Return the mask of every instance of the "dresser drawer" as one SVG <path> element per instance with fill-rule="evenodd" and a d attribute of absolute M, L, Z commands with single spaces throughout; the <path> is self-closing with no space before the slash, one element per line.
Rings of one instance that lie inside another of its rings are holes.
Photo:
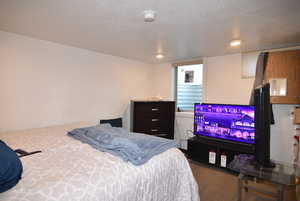
<path fill-rule="evenodd" d="M 160 119 L 162 118 L 152 118 L 146 117 L 148 118 L 136 118 L 135 121 L 134 125 L 136 125 L 138 127 L 144 127 L 151 128 L 166 127 L 170 124 L 173 124 L 172 118 L 171 117 L 166 119 L 167 118 Z"/>
<path fill-rule="evenodd" d="M 144 132 L 146 134 L 157 136 L 161 137 L 165 137 L 170 138 L 169 136 L 172 136 L 172 133 L 170 133 L 170 130 L 165 128 L 157 127 L 152 127 L 150 128 L 146 128 Z"/>
<path fill-rule="evenodd" d="M 160 137 L 168 138 L 172 139 L 172 137 L 171 133 L 167 132 L 169 131 L 164 130 L 157 128 L 159 129 L 150 129 L 149 134 L 152 135 Z"/>
<path fill-rule="evenodd" d="M 151 118 L 157 118 L 161 117 L 161 118 L 170 116 L 174 116 L 173 115 L 171 111 L 175 111 L 175 105 L 167 102 L 167 103 L 156 102 L 146 103 L 142 102 L 134 105 L 134 111 L 135 115 Z"/>
<path fill-rule="evenodd" d="M 155 127 L 149 128 L 144 127 L 140 129 L 138 130 L 140 131 L 133 131 L 136 132 L 146 134 L 158 136 L 162 137 L 171 136 L 172 136 L 172 132 L 171 134 L 170 131 L 168 129 L 156 128 Z"/>
<path fill-rule="evenodd" d="M 134 110 L 135 114 L 138 114 L 136 115 L 141 116 L 151 118 L 151 117 L 156 118 L 160 116 L 165 112 L 161 111 L 163 110 L 163 105 L 162 105 L 158 103 L 137 103 L 136 105 L 135 103 Z"/>

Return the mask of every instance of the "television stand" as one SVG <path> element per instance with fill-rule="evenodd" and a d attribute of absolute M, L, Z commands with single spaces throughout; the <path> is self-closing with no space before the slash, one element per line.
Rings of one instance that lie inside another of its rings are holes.
<path fill-rule="evenodd" d="M 234 156 L 241 154 L 245 154 L 254 155 L 254 145 L 250 144 L 243 143 L 230 141 L 202 136 L 195 136 L 188 140 L 188 147 L 187 152 L 188 158 L 195 161 L 213 166 L 219 168 L 227 169 L 227 165 L 234 159 Z M 222 156 L 222 162 L 220 161 Z M 215 160 L 212 159 L 215 158 Z"/>

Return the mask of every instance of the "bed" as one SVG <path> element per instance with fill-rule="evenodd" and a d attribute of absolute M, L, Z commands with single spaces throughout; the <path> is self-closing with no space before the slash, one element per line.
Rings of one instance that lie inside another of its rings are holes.
<path fill-rule="evenodd" d="M 135 166 L 130 163 L 125 162 L 121 159 L 106 152 L 101 152 L 66 135 L 67 132 L 75 128 L 90 126 L 90 123 L 81 123 L 15 132 L 3 133 L 0 134 L 0 139 L 4 140 L 8 145 L 14 149 L 20 148 L 29 151 L 42 150 L 42 153 L 32 155 L 21 158 L 23 164 L 24 170 L 22 178 L 16 187 L 0 195 L 0 200 L 7 201 L 118 201 L 199 201 L 198 187 L 193 176 L 188 162 L 180 150 L 173 148 L 168 150 L 161 154 L 155 156 L 142 166 Z"/>

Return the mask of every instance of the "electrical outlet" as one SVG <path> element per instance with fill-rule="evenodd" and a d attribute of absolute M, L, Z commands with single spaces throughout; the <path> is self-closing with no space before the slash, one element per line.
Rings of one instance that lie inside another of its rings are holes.
<path fill-rule="evenodd" d="M 294 120 L 294 116 L 295 112 L 294 114 L 295 108 L 291 108 L 289 111 L 289 116 L 291 120 Z"/>

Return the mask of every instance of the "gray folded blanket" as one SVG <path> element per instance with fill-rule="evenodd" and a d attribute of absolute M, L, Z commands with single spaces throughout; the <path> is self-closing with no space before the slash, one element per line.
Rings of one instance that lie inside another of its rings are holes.
<path fill-rule="evenodd" d="M 94 126 L 92 127 L 78 128 L 68 132 L 68 135 L 82 142 L 90 145 L 98 150 L 111 153 L 116 156 L 120 157 L 125 161 L 129 161 L 135 165 L 141 165 L 145 163 L 154 156 L 167 150 L 174 147 L 178 147 L 180 145 L 175 140 L 171 140 L 139 133 L 128 132 L 128 131 L 122 128 L 111 127 L 110 125 L 105 124 L 103 125 Z"/>

